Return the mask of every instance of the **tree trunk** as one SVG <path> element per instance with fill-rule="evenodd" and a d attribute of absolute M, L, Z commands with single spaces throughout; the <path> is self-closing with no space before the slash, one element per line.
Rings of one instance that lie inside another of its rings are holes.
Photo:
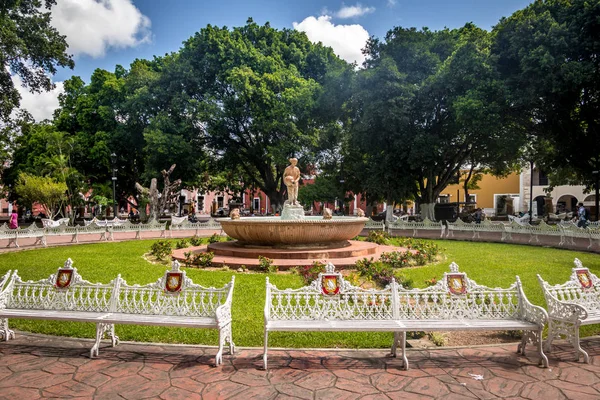
<path fill-rule="evenodd" d="M 428 219 L 432 221 L 435 221 L 435 216 L 434 211 L 435 207 L 435 203 L 421 203 L 420 206 L 420 213 L 421 217 L 423 220 L 427 218 Z"/>

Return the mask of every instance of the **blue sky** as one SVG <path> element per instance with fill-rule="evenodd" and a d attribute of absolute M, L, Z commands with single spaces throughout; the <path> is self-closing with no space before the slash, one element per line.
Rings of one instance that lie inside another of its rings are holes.
<path fill-rule="evenodd" d="M 48 117 L 57 105 L 56 98 L 62 89 L 62 81 L 74 75 L 81 76 L 87 83 L 96 67 L 113 71 L 117 63 L 127 67 L 136 58 L 149 58 L 178 50 L 184 41 L 208 24 L 232 27 L 244 25 L 249 16 L 261 25 L 267 21 L 275 28 L 293 28 L 305 31 L 310 39 L 330 45 L 345 60 L 361 62 L 360 50 L 369 36 L 383 37 L 388 30 L 395 26 L 412 27 L 428 27 L 434 30 L 459 27 L 470 21 L 488 31 L 499 19 L 527 6 L 530 0 L 366 0 L 358 2 L 330 0 L 304 0 L 296 1 L 274 0 L 223 0 L 212 2 L 196 0 L 60 0 L 53 10 L 53 24 L 66 36 L 76 63 L 75 70 L 61 70 L 53 78 L 57 85 L 56 91 L 36 96 L 23 92 L 23 106 L 32 112 L 37 119 Z"/>

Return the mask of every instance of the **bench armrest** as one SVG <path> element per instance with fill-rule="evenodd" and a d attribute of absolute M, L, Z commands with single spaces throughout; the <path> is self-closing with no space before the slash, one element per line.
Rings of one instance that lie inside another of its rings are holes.
<path fill-rule="evenodd" d="M 552 319 L 557 320 L 565 321 L 573 323 L 587 319 L 588 314 L 584 307 L 577 304 L 560 301 L 550 294 L 546 292 L 546 299 L 549 315 Z"/>
<path fill-rule="evenodd" d="M 516 277 L 517 282 L 517 286 L 520 298 L 521 304 L 521 315 L 524 320 L 530 322 L 534 323 L 541 327 L 548 323 L 548 314 L 545 309 L 539 306 L 533 304 L 529 301 L 524 292 L 522 286 L 519 276 Z"/>
<path fill-rule="evenodd" d="M 235 276 L 232 277 L 230 284 L 229 289 L 225 303 L 219 306 L 215 311 L 216 321 L 220 328 L 227 325 L 227 324 L 231 323 L 232 319 L 231 313 L 232 303 L 232 298 L 235 280 Z"/>

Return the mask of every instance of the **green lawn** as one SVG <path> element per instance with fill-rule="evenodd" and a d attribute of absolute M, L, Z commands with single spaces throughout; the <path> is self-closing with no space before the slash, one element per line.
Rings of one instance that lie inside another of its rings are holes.
<path fill-rule="evenodd" d="M 446 260 L 434 265 L 405 269 L 399 272 L 412 281 L 415 287 L 425 287 L 425 280 L 435 277 L 440 278 L 447 269 L 451 261 L 455 261 L 468 276 L 484 286 L 505 287 L 515 281 L 515 275 L 520 275 L 527 296 L 534 304 L 545 305 L 536 277 L 537 272 L 551 283 L 564 282 L 569 276 L 576 256 L 595 274 L 600 274 L 600 255 L 595 254 L 520 245 L 480 243 L 434 240 L 443 250 Z M 108 282 L 120 274 L 129 283 L 152 283 L 164 274 L 165 266 L 148 263 L 143 257 L 154 241 L 149 240 L 78 245 L 31 250 L 0 254 L 0 276 L 10 269 L 18 269 L 22 278 L 36 280 L 49 277 L 69 256 L 84 279 L 94 282 Z M 206 271 L 188 268 L 187 275 L 197 283 L 207 286 L 221 286 L 230 280 L 232 274 L 237 275 L 233 300 L 233 336 L 237 346 L 263 346 L 263 316 L 265 281 L 265 274 L 240 274 L 229 271 Z M 392 334 L 380 333 L 290 333 L 276 332 L 270 334 L 270 345 L 278 347 L 328 347 L 365 348 L 390 347 Z M 116 327 L 117 335 L 123 340 L 129 340 L 174 343 L 209 344 L 214 346 L 217 342 L 217 333 L 213 330 L 169 328 L 122 325 Z M 27 320 L 10 320 L 11 327 L 21 330 L 48 334 L 92 338 L 96 334 L 93 324 Z M 299 276 L 285 274 L 270 274 L 271 282 L 281 288 L 302 286 L 302 282 Z M 600 334 L 600 326 L 582 327 L 582 335 Z"/>

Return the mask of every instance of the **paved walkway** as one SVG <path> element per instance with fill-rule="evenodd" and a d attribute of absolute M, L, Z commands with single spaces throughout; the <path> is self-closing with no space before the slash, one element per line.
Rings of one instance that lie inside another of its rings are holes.
<path fill-rule="evenodd" d="M 585 339 L 582 344 L 594 358 L 591 365 L 573 361 L 574 353 L 568 346 L 557 346 L 550 359 L 551 368 L 539 369 L 534 352 L 529 359 L 515 354 L 516 345 L 489 346 L 476 348 L 421 350 L 408 351 L 412 369 L 403 372 L 400 360 L 387 357 L 385 350 L 271 351 L 269 372 L 262 370 L 261 349 L 239 350 L 234 357 L 225 354 L 223 366 L 213 367 L 215 348 L 187 346 L 123 343 L 115 348 L 103 346 L 98 359 L 88 359 L 90 341 L 29 334 L 18 334 L 16 340 L 0 343 L 0 399 L 64 398 L 69 397 L 104 399 L 159 399 L 363 399 L 471 399 L 518 398 L 550 400 L 561 399 L 600 399 L 600 338 Z"/>

